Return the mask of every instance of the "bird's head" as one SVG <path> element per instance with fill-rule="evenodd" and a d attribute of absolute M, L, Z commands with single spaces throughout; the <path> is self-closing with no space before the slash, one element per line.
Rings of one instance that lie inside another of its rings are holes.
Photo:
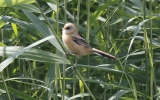
<path fill-rule="evenodd" d="M 62 33 L 65 34 L 75 34 L 73 33 L 77 32 L 77 30 L 74 24 L 70 23 L 66 23 L 62 29 Z"/>

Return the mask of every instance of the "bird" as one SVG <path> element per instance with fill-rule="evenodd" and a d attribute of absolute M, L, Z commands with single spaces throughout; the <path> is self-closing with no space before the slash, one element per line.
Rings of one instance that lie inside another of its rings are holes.
<path fill-rule="evenodd" d="M 78 60 L 81 56 L 91 54 L 96 54 L 102 56 L 106 58 L 115 59 L 113 60 L 117 60 L 119 59 L 114 56 L 103 51 L 99 50 L 95 48 L 92 48 L 86 40 L 80 35 L 79 35 L 78 31 L 76 27 L 73 23 L 67 22 L 69 23 L 66 23 L 62 29 L 62 40 L 65 46 L 69 51 L 69 52 L 78 56 Z"/>

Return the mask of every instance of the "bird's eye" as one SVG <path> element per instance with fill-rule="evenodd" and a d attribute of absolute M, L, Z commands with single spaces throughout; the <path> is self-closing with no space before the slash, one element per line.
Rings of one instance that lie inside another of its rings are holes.
<path fill-rule="evenodd" d="M 71 27 L 66 27 L 67 30 L 71 29 L 69 28 Z"/>

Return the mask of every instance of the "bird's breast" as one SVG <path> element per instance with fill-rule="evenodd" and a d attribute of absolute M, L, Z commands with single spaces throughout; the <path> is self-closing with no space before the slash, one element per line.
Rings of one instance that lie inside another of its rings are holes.
<path fill-rule="evenodd" d="M 68 35 L 63 34 L 62 36 L 62 40 L 64 43 L 64 44 L 68 50 L 72 53 L 76 54 L 80 56 L 92 53 L 92 50 L 91 49 L 78 44 L 72 40 L 72 37 Z"/>
<path fill-rule="evenodd" d="M 77 50 L 74 50 L 78 47 L 75 47 L 76 45 L 73 41 L 71 36 L 70 36 L 63 34 L 62 36 L 62 40 L 67 49 L 73 53 L 77 53 L 75 51 Z"/>

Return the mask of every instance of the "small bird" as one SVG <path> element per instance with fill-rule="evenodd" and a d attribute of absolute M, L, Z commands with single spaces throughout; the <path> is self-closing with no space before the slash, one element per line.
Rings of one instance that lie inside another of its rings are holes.
<path fill-rule="evenodd" d="M 78 30 L 77 29 L 73 23 L 66 23 L 62 29 L 62 40 L 67 49 L 72 53 L 78 56 L 78 60 L 82 55 L 93 54 L 95 54 L 106 57 L 107 58 L 113 59 L 116 60 L 118 59 L 114 56 L 109 54 L 97 49 L 91 47 L 84 38 L 83 38 L 78 34 Z"/>

